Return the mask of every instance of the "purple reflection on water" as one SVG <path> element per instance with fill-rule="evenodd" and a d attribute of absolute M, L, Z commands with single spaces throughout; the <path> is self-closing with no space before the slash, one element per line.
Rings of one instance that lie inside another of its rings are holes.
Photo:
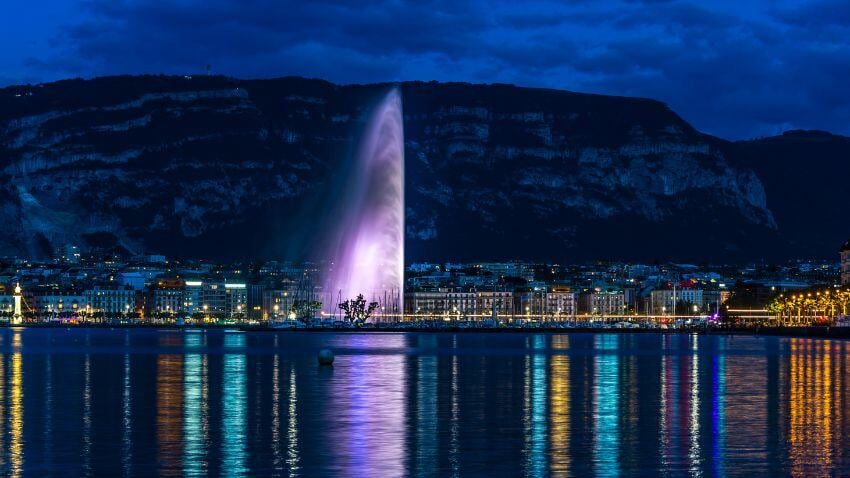
<path fill-rule="evenodd" d="M 331 444 L 327 458 L 329 468 L 338 476 L 364 477 L 369 476 L 390 477 L 407 476 L 408 440 L 408 418 L 407 414 L 409 382 L 406 369 L 407 357 L 404 353 L 406 336 L 401 333 L 383 336 L 362 336 L 352 335 L 342 338 L 349 345 L 344 350 L 352 350 L 351 354 L 339 354 L 335 362 L 333 374 L 327 379 L 331 390 L 324 408 L 324 423 L 333 424 L 325 442 Z M 381 347 L 355 352 L 364 342 L 364 338 L 372 340 Z"/>
<path fill-rule="evenodd" d="M 402 312 L 402 300 L 404 248 L 404 144 L 401 94 L 395 87 L 382 100 L 373 111 L 360 146 L 354 172 L 344 193 L 345 206 L 335 240 L 327 257 L 334 257 L 334 266 L 323 285 L 326 295 L 325 306 L 326 312 L 336 312 L 338 299 L 346 300 L 362 293 L 367 300 L 379 302 L 385 314 Z"/>

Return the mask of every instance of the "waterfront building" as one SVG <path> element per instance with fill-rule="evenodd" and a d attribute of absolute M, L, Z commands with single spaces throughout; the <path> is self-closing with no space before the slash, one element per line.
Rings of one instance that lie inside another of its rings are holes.
<path fill-rule="evenodd" d="M 703 290 L 703 306 L 707 312 L 717 312 L 720 308 L 729 298 L 731 294 L 731 291 L 724 289 L 714 288 L 716 289 L 707 289 Z"/>
<path fill-rule="evenodd" d="M 458 288 L 437 288 L 424 290 L 410 291 L 405 294 L 405 303 L 406 313 L 418 316 L 443 316 L 457 319 L 462 318 L 479 318 L 492 316 L 494 307 L 497 317 L 512 314 L 513 308 L 513 291 L 499 291 Z"/>
<path fill-rule="evenodd" d="M 185 314 L 185 299 L 184 295 L 185 285 L 183 280 L 170 279 L 172 280 L 160 280 L 151 288 L 150 295 L 150 300 L 147 304 L 149 314 L 154 315 L 180 316 Z"/>
<path fill-rule="evenodd" d="M 266 283 L 259 283 L 257 284 L 247 284 L 247 304 L 248 318 L 255 320 L 267 320 L 267 317 L 263 310 L 263 295 L 266 289 Z"/>
<path fill-rule="evenodd" d="M 96 285 L 84 292 L 86 304 L 86 314 L 102 314 L 105 316 L 116 316 L 129 313 L 135 310 L 136 298 L 135 292 L 132 287 L 111 283 L 109 284 Z"/>
<path fill-rule="evenodd" d="M 247 314 L 247 284 L 239 282 L 212 282 L 191 280 L 186 282 L 184 301 L 188 305 L 184 305 L 189 316 L 200 313 L 209 318 L 233 318 L 237 316 Z"/>
<path fill-rule="evenodd" d="M 226 306 L 228 317 L 243 316 L 247 313 L 247 305 L 248 301 L 247 294 L 247 287 L 245 283 L 229 283 L 225 282 L 224 285 L 226 300 Z"/>
<path fill-rule="evenodd" d="M 844 243 L 840 249 L 840 280 L 842 285 L 846 285 L 850 284 L 850 239 Z"/>
<path fill-rule="evenodd" d="M 474 315 L 476 311 L 476 296 L 475 292 L 459 289 L 439 288 L 437 289 L 413 291 L 405 294 L 405 303 L 408 313 L 419 316 L 424 315 L 440 315 L 456 317 L 468 315 Z"/>
<path fill-rule="evenodd" d="M 197 314 L 204 314 L 203 306 L 203 282 L 199 280 L 184 280 L 183 301 L 183 310 L 188 317 L 191 317 Z"/>
<path fill-rule="evenodd" d="M 544 285 L 538 285 L 538 287 L 524 287 L 516 288 L 513 293 L 514 306 L 513 310 L 516 317 L 538 320 L 572 320 L 576 314 L 576 295 L 569 287 L 560 285 L 549 288 Z"/>
<path fill-rule="evenodd" d="M 406 313 L 421 317 L 440 316 L 456 319 L 472 319 L 479 320 L 493 317 L 498 318 L 519 317 L 556 319 L 560 317 L 566 319 L 576 314 L 576 294 L 566 287 L 560 286 L 549 290 L 545 288 L 520 288 L 513 290 L 482 290 L 458 288 L 442 288 L 408 291 L 405 295 Z"/>
<path fill-rule="evenodd" d="M 476 307 L 480 314 L 484 316 L 491 316 L 495 314 L 497 317 L 502 316 L 502 317 L 510 315 L 513 308 L 513 293 L 510 291 L 502 291 L 494 290 L 492 291 L 480 291 L 476 292 L 477 305 Z"/>
<path fill-rule="evenodd" d="M 227 295 L 223 283 L 212 283 L 204 282 L 202 286 L 202 307 L 204 314 L 213 317 L 225 317 L 227 310 Z"/>
<path fill-rule="evenodd" d="M 542 302 L 539 296 L 532 288 L 526 287 L 516 287 L 513 291 L 513 316 L 525 317 L 530 320 L 532 313 L 538 313 L 539 307 Z"/>
<path fill-rule="evenodd" d="M 582 292 L 579 297 L 579 312 L 586 314 L 604 316 L 621 315 L 625 314 L 626 309 L 625 302 L 625 293 L 621 290 L 610 288 L 604 288 L 599 287 Z"/>
<path fill-rule="evenodd" d="M 291 288 L 278 288 L 274 289 L 267 289 L 263 291 L 262 305 L 263 319 L 273 322 L 280 320 L 284 320 L 288 318 L 294 318 L 295 314 L 293 310 L 293 305 L 296 298 L 294 292 Z"/>
<path fill-rule="evenodd" d="M 704 309 L 705 305 L 704 297 L 702 289 L 688 288 L 680 288 L 674 289 L 671 288 L 667 289 L 660 289 L 651 291 L 650 295 L 651 299 L 651 312 L 656 315 L 663 314 L 671 314 L 675 311 L 677 315 L 683 315 L 690 314 Z"/>
<path fill-rule="evenodd" d="M 404 304 L 408 314 L 423 315 L 439 315 L 446 311 L 447 293 L 447 289 L 435 289 L 429 290 L 425 290 L 409 291 L 405 293 L 405 299 Z"/>
<path fill-rule="evenodd" d="M 576 307 L 577 303 L 577 294 L 568 287 L 564 286 L 553 286 L 546 294 L 543 308 L 543 312 L 545 316 L 554 318 L 556 320 L 572 320 L 575 316 L 577 311 Z"/>
<path fill-rule="evenodd" d="M 14 299 L 13 295 L 9 294 L 2 294 L 0 297 L 0 314 L 9 315 L 13 312 L 14 304 Z"/>
<path fill-rule="evenodd" d="M 452 315 L 457 317 L 473 315 L 471 316 L 477 315 L 477 297 L 475 291 L 467 291 L 460 289 L 447 293 L 447 312 Z"/>
<path fill-rule="evenodd" d="M 32 310 L 40 316 L 53 316 L 68 317 L 73 316 L 82 311 L 86 310 L 86 296 L 82 294 L 51 294 L 47 295 L 38 295 L 32 296 Z M 2 303 L 0 303 L 0 309 L 2 309 Z"/>

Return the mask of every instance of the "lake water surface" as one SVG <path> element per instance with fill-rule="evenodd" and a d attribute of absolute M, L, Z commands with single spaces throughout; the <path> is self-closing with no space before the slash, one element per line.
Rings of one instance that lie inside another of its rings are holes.
<path fill-rule="evenodd" d="M 354 333 L 178 331 L 83 329 L 1 329 L 0 338 L 0 474 L 15 476 L 130 476 L 173 475 L 390 477 L 397 476 L 814 476 L 850 474 L 850 341 L 672 334 Z M 337 353 L 334 367 L 318 367 L 315 354 L 325 346 Z"/>

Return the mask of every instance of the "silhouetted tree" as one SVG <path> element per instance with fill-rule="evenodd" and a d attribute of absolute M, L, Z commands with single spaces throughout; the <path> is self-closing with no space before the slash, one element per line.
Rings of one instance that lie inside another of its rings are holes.
<path fill-rule="evenodd" d="M 351 299 L 339 304 L 339 308 L 345 312 L 345 317 L 352 321 L 358 327 L 362 325 L 372 314 L 378 306 L 378 302 L 372 302 L 367 305 L 366 301 L 362 294 L 359 294 L 356 299 Z"/>

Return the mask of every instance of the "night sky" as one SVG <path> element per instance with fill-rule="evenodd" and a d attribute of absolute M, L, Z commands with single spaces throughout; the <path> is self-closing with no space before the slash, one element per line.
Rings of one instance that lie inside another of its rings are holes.
<path fill-rule="evenodd" d="M 272 0 L 13 0 L 3 3 L 0 22 L 0 85 L 124 73 L 200 73 L 210 64 L 213 72 L 244 78 L 302 75 L 344 83 L 413 80 L 496 82 L 661 99 L 702 131 L 733 139 L 768 135 L 794 128 L 821 129 L 850 135 L 850 4 L 847 0 L 803 1 L 735 1 L 594 0 L 553 2 L 480 1 L 360 2 L 350 0 L 288 1 Z"/>

